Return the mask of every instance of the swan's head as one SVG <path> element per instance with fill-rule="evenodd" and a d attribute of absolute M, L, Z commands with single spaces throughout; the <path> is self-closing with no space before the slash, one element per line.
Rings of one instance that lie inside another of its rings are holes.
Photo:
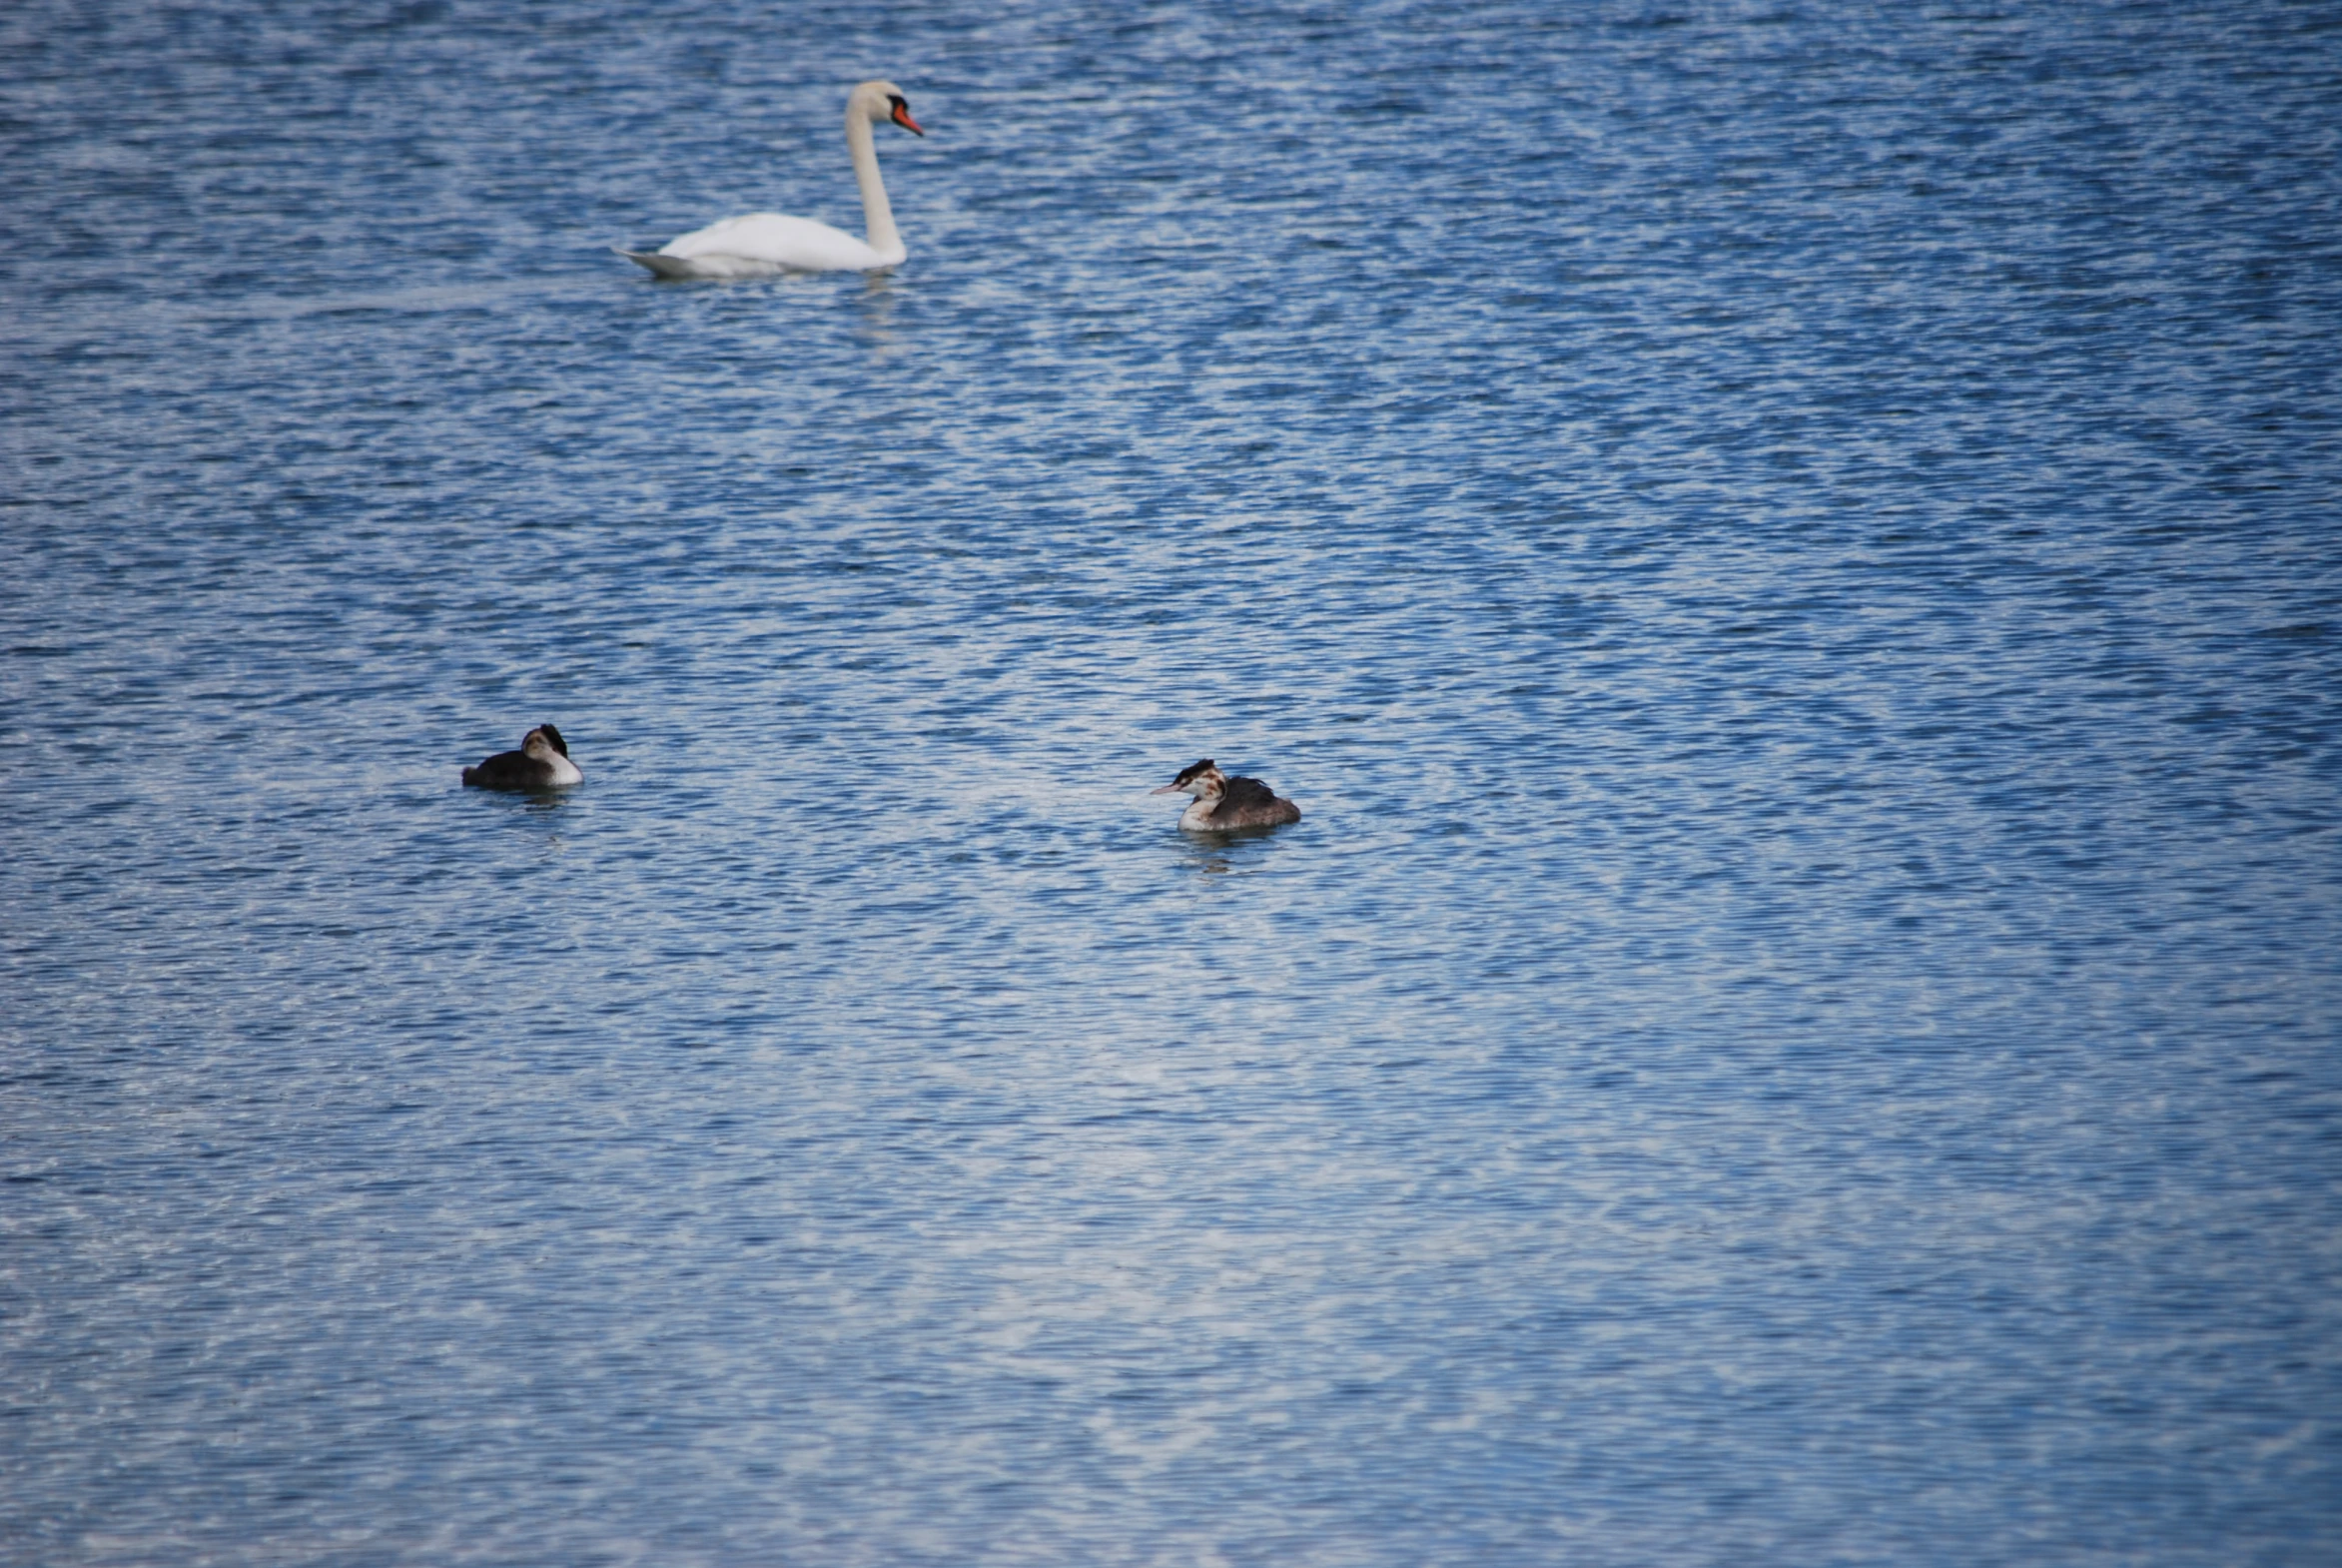
<path fill-rule="evenodd" d="M 912 117 L 905 96 L 900 88 L 888 81 L 872 80 L 859 84 L 850 95 L 849 113 L 859 115 L 873 124 L 890 121 L 922 137 L 925 133 Z"/>
<path fill-rule="evenodd" d="M 1202 800 L 1223 795 L 1225 788 L 1225 777 L 1210 758 L 1204 758 L 1182 770 L 1171 783 L 1152 791 L 1153 795 L 1173 794 L 1187 794 Z"/>
<path fill-rule="evenodd" d="M 524 754 L 539 760 L 547 760 L 554 755 L 567 756 L 566 748 L 562 737 L 556 727 L 548 723 L 535 727 L 524 736 L 522 748 Z"/>

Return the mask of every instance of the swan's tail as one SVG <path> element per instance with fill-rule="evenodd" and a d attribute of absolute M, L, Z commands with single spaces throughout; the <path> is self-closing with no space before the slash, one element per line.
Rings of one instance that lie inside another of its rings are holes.
<path fill-rule="evenodd" d="M 689 259 L 653 253 L 636 253 L 613 247 L 615 253 L 643 267 L 661 279 L 674 280 L 688 279 L 699 275 Z"/>

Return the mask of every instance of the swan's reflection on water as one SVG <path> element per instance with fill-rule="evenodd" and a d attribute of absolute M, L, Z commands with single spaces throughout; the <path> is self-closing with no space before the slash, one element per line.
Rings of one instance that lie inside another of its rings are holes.
<path fill-rule="evenodd" d="M 885 362 L 891 362 L 904 351 L 895 326 L 897 298 L 892 269 L 864 273 L 862 292 L 856 317 L 857 336 L 869 351 Z"/>

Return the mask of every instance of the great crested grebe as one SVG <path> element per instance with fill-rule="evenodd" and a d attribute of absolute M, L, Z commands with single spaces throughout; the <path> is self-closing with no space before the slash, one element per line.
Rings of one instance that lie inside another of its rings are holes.
<path fill-rule="evenodd" d="M 1274 826 L 1299 821 L 1302 812 L 1293 801 L 1276 796 L 1268 785 L 1255 778 L 1226 775 L 1207 757 L 1182 770 L 1171 783 L 1150 793 L 1157 795 L 1186 793 L 1195 798 L 1177 821 L 1182 830 L 1208 832 Z"/>
<path fill-rule="evenodd" d="M 462 768 L 461 784 L 493 790 L 522 791 L 567 787 L 581 782 L 583 772 L 569 759 L 562 736 L 555 726 L 547 722 L 526 732 L 519 750 L 493 754 L 474 767 Z"/>

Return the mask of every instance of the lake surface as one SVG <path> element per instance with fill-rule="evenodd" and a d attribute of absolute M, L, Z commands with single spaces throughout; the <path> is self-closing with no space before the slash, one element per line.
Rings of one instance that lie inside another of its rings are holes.
<path fill-rule="evenodd" d="M 31 1564 L 2310 1564 L 2342 1557 L 2342 30 L 2332 5 L 1063 6 L 164 5 L 23 0 L 0 14 L 0 1558 Z M 862 227 L 838 122 L 848 85 L 899 81 L 929 136 L 880 132 L 909 262 L 892 274 L 663 286 L 609 253 L 765 207 Z M 1151 789 L 1205 754 L 1300 801 L 1298 826 L 1223 842 L 1184 837 Z M 457 768 L 554 721 L 587 777 L 557 798 L 464 791 Z"/>

